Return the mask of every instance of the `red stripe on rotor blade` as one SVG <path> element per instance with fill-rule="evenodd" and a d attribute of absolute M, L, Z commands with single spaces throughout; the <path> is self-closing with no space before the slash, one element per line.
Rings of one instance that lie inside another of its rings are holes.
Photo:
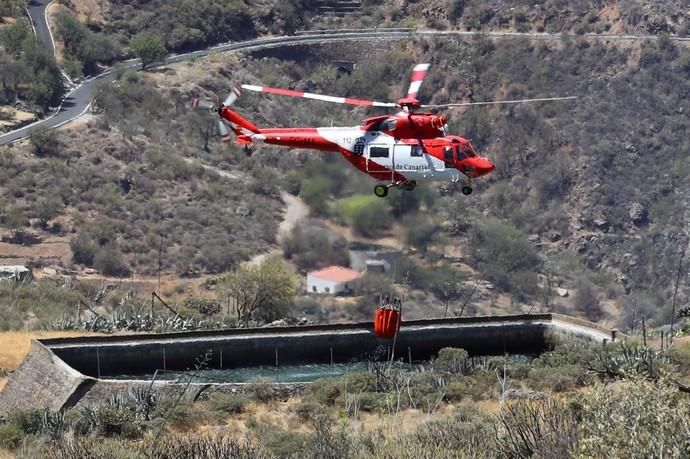
<path fill-rule="evenodd" d="M 300 97 L 304 97 L 304 92 L 283 89 L 277 88 L 266 87 L 262 87 L 262 92 L 280 95 L 289 96 Z"/>
<path fill-rule="evenodd" d="M 413 71 L 411 79 L 412 82 L 421 81 L 423 80 L 427 72 L 427 70 L 416 70 L 418 71 Z"/>
<path fill-rule="evenodd" d="M 375 101 L 357 99 L 351 98 L 345 98 L 344 103 L 347 104 L 365 106 L 373 106 Z"/>

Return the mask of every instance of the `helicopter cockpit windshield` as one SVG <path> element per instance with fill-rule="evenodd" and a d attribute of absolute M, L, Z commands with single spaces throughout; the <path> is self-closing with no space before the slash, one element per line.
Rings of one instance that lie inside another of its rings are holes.
<path fill-rule="evenodd" d="M 458 161 L 461 161 L 465 159 L 478 156 L 469 142 L 466 144 L 461 144 L 456 146 L 456 156 Z"/>

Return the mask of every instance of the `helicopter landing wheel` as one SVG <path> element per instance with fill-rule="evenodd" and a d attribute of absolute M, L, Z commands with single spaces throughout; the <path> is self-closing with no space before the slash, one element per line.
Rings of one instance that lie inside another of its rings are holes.
<path fill-rule="evenodd" d="M 462 187 L 462 192 L 464 195 L 468 195 L 472 194 L 473 190 L 474 189 L 470 186 L 467 185 Z"/>
<path fill-rule="evenodd" d="M 374 189 L 374 193 L 377 197 L 381 197 L 382 198 L 387 196 L 388 192 L 388 187 L 383 185 L 376 185 Z"/>
<path fill-rule="evenodd" d="M 416 186 L 416 182 L 412 181 L 407 181 L 402 184 L 402 188 L 406 191 L 412 191 L 414 190 Z"/>

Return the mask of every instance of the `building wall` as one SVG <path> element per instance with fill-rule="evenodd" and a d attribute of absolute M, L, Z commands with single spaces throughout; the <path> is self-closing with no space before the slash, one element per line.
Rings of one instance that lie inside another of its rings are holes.
<path fill-rule="evenodd" d="M 319 278 L 308 274 L 307 277 L 307 289 L 308 293 L 318 293 L 335 294 L 344 291 L 346 288 L 347 283 L 341 283 L 334 281 Z"/>

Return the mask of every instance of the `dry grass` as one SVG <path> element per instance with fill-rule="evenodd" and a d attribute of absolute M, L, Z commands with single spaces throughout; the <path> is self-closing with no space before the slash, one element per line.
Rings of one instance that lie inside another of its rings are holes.
<path fill-rule="evenodd" d="M 38 338 L 47 338 L 68 337 L 94 335 L 94 333 L 87 333 L 76 331 L 34 331 L 30 332 L 18 331 L 13 331 L 9 332 L 4 332 L 0 333 L 0 369 L 11 371 L 15 370 L 23 360 L 28 353 L 30 348 L 31 339 Z"/>
<path fill-rule="evenodd" d="M 9 106 L 0 107 L 4 117 L 8 117 L 10 119 L 0 121 L 0 127 L 9 126 L 14 126 L 20 123 L 28 121 L 32 121 L 36 119 L 36 115 L 34 113 L 22 111 Z"/>
<path fill-rule="evenodd" d="M 94 333 L 86 333 L 78 331 L 34 331 L 30 332 L 18 331 L 0 332 L 0 375 L 2 371 L 14 371 L 24 359 L 29 352 L 31 340 L 37 338 L 47 338 L 70 337 L 94 335 L 99 335 Z M 7 381 L 7 377 L 0 377 L 0 391 L 3 389 Z M 0 459 L 4 457 L 0 450 Z"/>
<path fill-rule="evenodd" d="M 108 1 L 100 0 L 70 0 L 68 3 L 73 13 L 76 14 L 80 21 L 101 24 L 107 23 L 104 12 L 110 9 L 110 5 Z"/>

